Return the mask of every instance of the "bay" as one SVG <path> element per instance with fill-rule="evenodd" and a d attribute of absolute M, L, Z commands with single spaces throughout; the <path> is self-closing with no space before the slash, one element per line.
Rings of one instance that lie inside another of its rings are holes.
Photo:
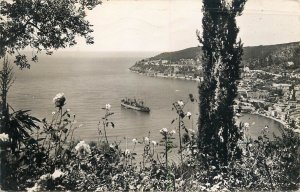
<path fill-rule="evenodd" d="M 115 128 L 111 128 L 107 130 L 108 135 L 110 140 L 120 140 L 124 143 L 133 144 L 130 141 L 134 138 L 141 139 L 150 134 L 151 139 L 158 141 L 161 137 L 159 131 L 163 127 L 170 129 L 176 129 L 178 123 L 171 124 L 171 122 L 176 116 L 175 111 L 172 111 L 172 103 L 181 99 L 187 102 L 189 93 L 193 94 L 197 99 L 198 95 L 198 82 L 176 79 L 169 79 L 154 77 L 149 77 L 130 72 L 128 68 L 137 61 L 145 57 L 145 55 L 128 55 L 96 53 L 71 53 L 55 54 L 52 56 L 44 56 L 40 57 L 39 62 L 32 65 L 30 70 L 22 70 L 15 69 L 16 80 L 9 94 L 9 102 L 14 109 L 30 109 L 32 115 L 41 119 L 45 117 L 50 120 L 55 109 L 52 99 L 58 92 L 63 92 L 67 99 L 65 109 L 70 109 L 72 113 L 76 114 L 77 124 L 82 124 L 83 126 L 76 130 L 75 135 L 79 140 L 93 141 L 98 140 L 97 130 L 98 124 L 105 112 L 102 108 L 108 103 L 112 106 L 111 110 L 115 114 L 109 119 L 115 123 Z M 267 124 L 273 128 L 271 132 L 278 132 L 280 124 L 273 120 L 258 116 L 252 115 L 244 115 L 241 119 L 246 122 L 250 121 L 251 127 L 250 135 L 254 137 L 260 134 L 260 130 Z M 126 97 L 131 98 L 135 97 L 144 100 L 146 105 L 151 108 L 150 114 L 144 113 L 120 107 L 120 100 Z M 191 119 L 186 121 L 186 126 L 190 129 L 196 129 L 198 116 L 198 103 L 188 103 L 185 107 L 185 112 L 189 111 L 193 114 Z"/>

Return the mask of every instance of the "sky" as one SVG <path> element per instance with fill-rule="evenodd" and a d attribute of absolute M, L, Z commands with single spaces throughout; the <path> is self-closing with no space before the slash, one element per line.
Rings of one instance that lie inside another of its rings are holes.
<path fill-rule="evenodd" d="M 105 51 L 109 52 L 114 51 L 156 52 L 173 51 L 200 45 L 196 36 L 196 30 L 202 31 L 201 27 L 202 11 L 201 13 L 202 0 L 108 0 L 103 0 L 103 4 L 88 13 L 87 19 L 93 24 L 95 44 L 91 45 L 85 45 L 83 39 L 79 39 L 78 45 L 67 50 L 75 51 Z M 244 9 L 243 15 L 237 18 L 237 23 L 240 28 L 240 32 L 239 36 L 242 40 L 245 46 L 265 45 L 300 41 L 300 0 L 248 0 Z"/>

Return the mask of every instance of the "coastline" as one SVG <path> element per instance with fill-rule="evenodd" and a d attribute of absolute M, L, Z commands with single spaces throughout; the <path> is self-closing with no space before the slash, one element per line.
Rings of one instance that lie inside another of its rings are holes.
<path fill-rule="evenodd" d="M 283 129 L 288 129 L 293 131 L 294 133 L 298 133 L 300 136 L 300 129 L 298 128 L 290 128 L 290 126 L 285 122 L 281 120 L 277 119 L 273 117 L 268 116 L 261 114 L 256 114 L 270 119 L 271 119 L 279 123 L 283 126 L 283 128 L 279 127 L 280 131 L 282 132 L 285 130 Z"/>
<path fill-rule="evenodd" d="M 254 114 L 259 115 L 273 120 L 279 123 L 285 127 L 286 128 L 287 127 L 287 123 L 284 121 L 273 117 L 262 114 L 256 113 Z"/>
<path fill-rule="evenodd" d="M 145 73 L 140 73 L 140 72 L 129 69 L 128 70 L 130 71 L 137 74 L 150 77 L 157 77 L 161 78 L 176 79 L 191 81 L 194 81 L 201 82 L 200 79 L 196 78 L 192 78 L 180 77 L 172 76 L 156 75 L 148 75 Z"/>
<path fill-rule="evenodd" d="M 269 116 L 262 114 L 255 114 L 269 119 L 271 119 L 279 123 L 283 126 L 283 129 L 280 125 L 279 128 L 280 132 L 283 133 L 284 131 L 284 129 L 288 129 L 288 127 L 287 123 L 279 119 Z"/>

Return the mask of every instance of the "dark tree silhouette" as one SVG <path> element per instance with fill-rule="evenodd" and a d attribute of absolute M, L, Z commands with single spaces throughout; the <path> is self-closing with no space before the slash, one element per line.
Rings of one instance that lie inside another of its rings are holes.
<path fill-rule="evenodd" d="M 72 46 L 76 44 L 76 36 L 81 36 L 86 39 L 86 43 L 91 44 L 93 43 L 93 37 L 89 34 L 94 30 L 90 29 L 92 25 L 85 19 L 87 10 L 91 10 L 102 1 L 98 0 L 21 0 L 5 1 L 1 0 L 0 5 L 0 59 L 2 58 L 7 54 L 16 54 L 15 63 L 21 68 L 29 68 L 30 66 L 25 55 L 18 52 L 26 47 L 32 47 L 32 61 L 37 61 L 37 53 L 38 53 L 44 50 L 48 54 L 52 54 L 53 50 L 64 48 L 68 46 Z"/>
<path fill-rule="evenodd" d="M 225 165 L 233 156 L 232 152 L 236 151 L 237 147 L 237 142 L 240 136 L 238 128 L 235 124 L 234 118 L 233 104 L 234 100 L 237 95 L 237 81 L 239 78 L 239 67 L 243 50 L 241 40 L 237 41 L 237 37 L 239 30 L 236 24 L 236 17 L 242 13 L 246 0 L 203 0 L 203 9 L 204 15 L 202 20 L 203 30 L 202 37 L 198 32 L 198 38 L 203 47 L 203 62 L 204 82 L 199 86 L 200 102 L 199 131 L 199 148 L 213 159 L 212 163 L 215 165 Z"/>
<path fill-rule="evenodd" d="M 37 54 L 46 50 L 46 54 L 50 55 L 57 49 L 75 45 L 77 36 L 80 36 L 86 39 L 87 44 L 93 44 L 93 38 L 90 34 L 94 31 L 91 29 L 92 25 L 85 19 L 87 10 L 91 10 L 102 2 L 99 0 L 9 0 L 11 1 L 0 0 L 0 59 L 2 59 L 9 55 L 15 55 L 14 63 L 21 68 L 29 68 L 30 66 L 29 62 L 25 54 L 20 53 L 20 51 L 29 46 L 32 50 L 32 56 L 31 61 L 36 62 L 38 59 Z M 7 98 L 8 89 L 12 80 L 12 69 L 8 67 L 7 63 L 8 61 L 4 59 L 3 69 L 0 74 L 1 102 L 0 100 L 1 108 L 0 115 L 5 118 L 0 118 L 0 126 L 5 128 L 9 118 Z"/>
<path fill-rule="evenodd" d="M 2 70 L 0 70 L 0 98 L 1 96 L 0 105 L 0 133 L 1 133 L 5 130 L 1 130 L 5 127 L 7 127 L 7 123 L 9 120 L 9 108 L 7 102 L 7 96 L 8 92 L 14 81 L 14 76 L 13 69 L 8 62 L 7 58 L 4 58 L 3 63 Z"/>

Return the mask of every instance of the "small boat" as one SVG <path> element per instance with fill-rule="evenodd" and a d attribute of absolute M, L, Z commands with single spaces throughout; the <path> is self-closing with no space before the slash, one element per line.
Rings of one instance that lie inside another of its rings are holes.
<path fill-rule="evenodd" d="M 150 108 L 145 106 L 144 107 L 144 102 L 142 101 L 138 101 L 135 99 L 129 99 L 125 98 L 127 99 L 122 99 L 121 102 L 121 106 L 123 106 L 123 107 L 139 111 L 144 112 L 150 112 Z"/>

